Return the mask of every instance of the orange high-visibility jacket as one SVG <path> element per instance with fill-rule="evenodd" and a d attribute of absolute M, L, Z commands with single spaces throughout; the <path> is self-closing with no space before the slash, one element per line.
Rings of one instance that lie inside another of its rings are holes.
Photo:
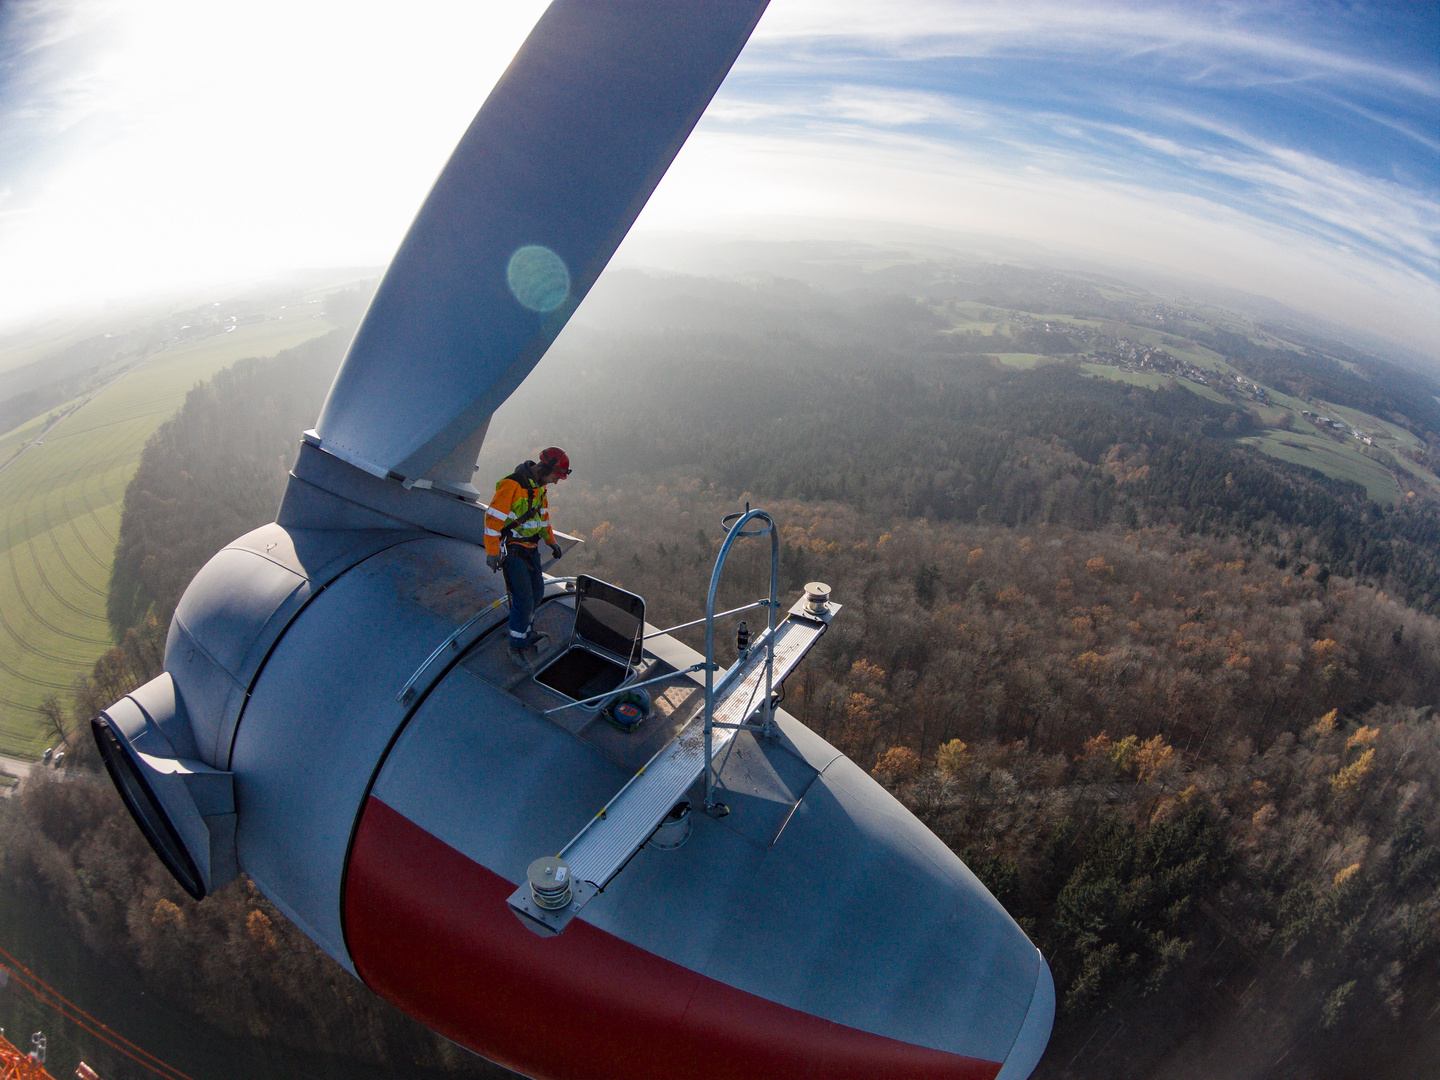
<path fill-rule="evenodd" d="M 499 555 L 502 533 L 508 537 L 509 542 L 533 547 L 541 538 L 548 544 L 554 544 L 554 536 L 549 522 L 547 491 L 546 486 L 519 478 L 530 469 L 524 467 L 499 481 L 493 498 L 487 510 L 485 526 L 485 546 L 488 555 Z"/>

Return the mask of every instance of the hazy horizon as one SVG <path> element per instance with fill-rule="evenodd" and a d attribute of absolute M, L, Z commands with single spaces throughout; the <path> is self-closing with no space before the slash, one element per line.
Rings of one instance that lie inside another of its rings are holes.
<path fill-rule="evenodd" d="M 777 239 L 849 232 L 881 243 L 896 231 L 930 229 L 1035 245 L 1052 259 L 1079 259 L 1251 294 L 1440 358 L 1440 76 L 1435 63 L 1440 14 L 1422 7 L 936 3 L 910 0 L 879 13 L 860 3 L 777 0 L 637 224 L 635 239 L 671 232 Z M 434 2 L 396 16 L 377 5 L 255 3 L 237 11 L 128 0 L 30 0 L 0 10 L 0 316 L 8 323 L 77 305 L 271 276 L 300 267 L 385 265 L 451 148 L 545 6 L 537 2 L 483 8 Z"/>
<path fill-rule="evenodd" d="M 871 222 L 791 221 L 770 222 L 763 234 L 644 229 L 631 233 L 596 286 L 599 293 L 612 273 L 629 271 L 723 281 L 792 280 L 829 292 L 812 271 L 821 263 L 852 266 L 876 261 L 953 263 L 958 266 L 994 265 L 1046 271 L 1138 288 L 1165 299 L 1201 303 L 1256 321 L 1291 323 L 1301 319 L 1305 331 L 1404 365 L 1440 380 L 1440 354 L 1425 352 L 1259 294 L 1202 280 L 1163 266 L 1048 249 L 1032 241 Z M 0 339 L 26 340 L 50 327 L 90 323 L 94 329 L 132 317 L 152 317 L 162 309 L 178 311 L 219 301 L 228 302 L 311 280 L 328 280 L 337 273 L 353 276 L 355 283 L 377 283 L 386 266 L 378 262 L 367 266 L 298 268 L 271 275 L 154 291 L 92 304 L 75 304 L 28 316 L 0 319 Z M 595 301 L 586 298 L 571 321 L 584 327 L 597 313 Z"/>

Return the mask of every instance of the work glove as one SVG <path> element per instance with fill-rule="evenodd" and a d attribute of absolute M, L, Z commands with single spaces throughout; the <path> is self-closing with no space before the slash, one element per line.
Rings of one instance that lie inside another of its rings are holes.
<path fill-rule="evenodd" d="M 493 555 L 486 555 L 486 565 L 494 572 L 498 572 L 501 568 L 503 559 L 499 554 Z"/>
<path fill-rule="evenodd" d="M 553 559 L 558 560 L 563 556 L 563 549 L 557 544 L 550 545 L 550 549 Z"/>

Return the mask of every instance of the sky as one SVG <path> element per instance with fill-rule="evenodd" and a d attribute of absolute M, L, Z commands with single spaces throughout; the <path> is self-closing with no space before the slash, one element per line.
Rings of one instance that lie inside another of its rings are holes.
<path fill-rule="evenodd" d="M 852 235 L 916 226 L 1037 243 L 1054 252 L 1253 292 L 1440 358 L 1440 4 L 1155 3 L 773 0 L 750 43 L 635 228 L 780 238 L 846 227 Z M 166 288 L 257 277 L 301 267 L 385 264 L 463 129 L 545 5 L 527 1 L 393 4 L 255 0 L 242 4 L 127 0 L 0 0 L 0 321 Z"/>

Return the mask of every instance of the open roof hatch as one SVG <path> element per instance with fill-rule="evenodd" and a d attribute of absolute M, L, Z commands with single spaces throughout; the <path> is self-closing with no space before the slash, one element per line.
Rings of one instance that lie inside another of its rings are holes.
<path fill-rule="evenodd" d="M 575 581 L 576 613 L 570 642 L 566 650 L 535 675 L 537 681 L 577 701 L 604 694 L 620 686 L 642 658 L 645 606 L 641 597 L 589 576 L 580 574 Z"/>

